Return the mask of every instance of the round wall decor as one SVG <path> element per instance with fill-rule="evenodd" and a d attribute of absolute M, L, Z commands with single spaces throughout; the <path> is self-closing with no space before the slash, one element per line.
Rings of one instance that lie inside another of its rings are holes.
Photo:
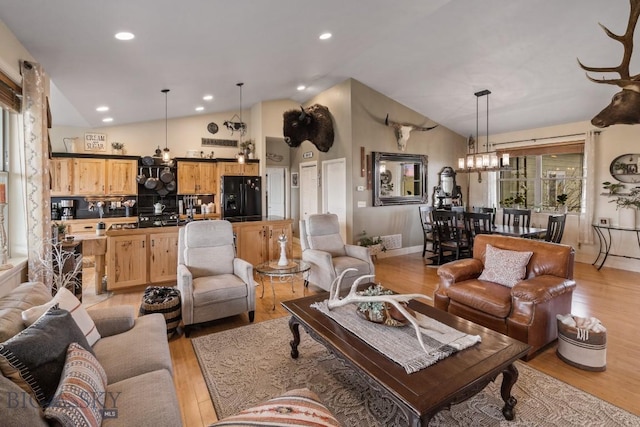
<path fill-rule="evenodd" d="M 610 165 L 610 174 L 617 180 L 624 183 L 640 183 L 640 154 L 625 154 L 615 158 Z"/>
<path fill-rule="evenodd" d="M 218 132 L 218 128 L 219 129 L 217 124 L 213 122 L 210 122 L 207 126 L 207 130 L 212 134 L 214 134 Z"/>

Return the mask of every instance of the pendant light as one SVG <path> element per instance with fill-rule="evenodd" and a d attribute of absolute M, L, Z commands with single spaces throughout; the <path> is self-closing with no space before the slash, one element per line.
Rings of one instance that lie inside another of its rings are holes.
<path fill-rule="evenodd" d="M 245 156 L 244 151 L 242 148 L 242 137 L 246 131 L 246 127 L 242 119 L 242 87 L 244 83 L 240 82 L 236 84 L 239 88 L 239 119 L 241 126 L 240 132 L 239 143 L 240 151 L 237 156 L 238 163 L 243 164 L 245 163 Z"/>
<path fill-rule="evenodd" d="M 458 159 L 458 172 L 478 172 L 478 182 L 482 182 L 480 173 L 484 171 L 496 171 L 507 168 L 509 164 L 509 153 L 502 153 L 502 165 L 500 165 L 500 160 L 496 151 L 489 151 L 489 100 L 490 90 L 487 89 L 474 93 L 476 97 L 476 139 L 470 136 L 467 143 L 468 152 L 466 156 Z M 479 97 L 486 97 L 486 139 L 484 153 L 479 150 L 480 137 L 479 132 Z"/>
<path fill-rule="evenodd" d="M 171 159 L 171 153 L 168 147 L 168 107 L 167 109 L 168 101 L 168 95 L 169 89 L 164 89 L 160 91 L 165 94 L 165 147 L 162 153 L 162 158 L 163 162 L 168 163 Z"/>

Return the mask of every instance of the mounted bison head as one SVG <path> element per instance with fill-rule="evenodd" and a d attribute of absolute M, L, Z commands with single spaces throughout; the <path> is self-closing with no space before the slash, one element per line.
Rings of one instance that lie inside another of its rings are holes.
<path fill-rule="evenodd" d="M 301 106 L 301 110 L 290 110 L 283 113 L 283 131 L 285 142 L 291 147 L 299 147 L 303 141 L 308 140 L 313 144 L 322 152 L 328 152 L 332 145 L 334 140 L 334 130 L 331 115 L 327 107 L 317 104 L 315 104 L 305 109 Z"/>

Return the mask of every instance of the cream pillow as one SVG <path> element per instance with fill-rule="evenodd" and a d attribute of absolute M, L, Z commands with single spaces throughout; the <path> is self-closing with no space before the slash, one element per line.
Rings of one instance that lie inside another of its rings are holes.
<path fill-rule="evenodd" d="M 101 337 L 95 326 L 94 322 L 82 305 L 80 301 L 66 288 L 61 288 L 57 293 L 52 300 L 42 305 L 32 307 L 22 312 L 22 320 L 26 327 L 30 326 L 48 310 L 53 305 L 58 304 L 60 309 L 66 310 L 70 312 L 73 319 L 85 336 L 90 346 L 93 346 Z"/>
<path fill-rule="evenodd" d="M 484 269 L 478 279 L 494 282 L 510 288 L 525 278 L 527 265 L 533 253 L 532 251 L 522 252 L 500 249 L 487 244 L 485 252 Z"/>

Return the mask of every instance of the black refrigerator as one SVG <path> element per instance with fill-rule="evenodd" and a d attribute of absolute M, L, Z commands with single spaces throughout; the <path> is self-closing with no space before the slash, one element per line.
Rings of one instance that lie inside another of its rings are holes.
<path fill-rule="evenodd" d="M 260 220 L 262 217 L 261 176 L 223 176 L 221 185 L 222 191 L 221 199 L 222 213 L 222 218 L 231 221 L 241 221 Z"/>

